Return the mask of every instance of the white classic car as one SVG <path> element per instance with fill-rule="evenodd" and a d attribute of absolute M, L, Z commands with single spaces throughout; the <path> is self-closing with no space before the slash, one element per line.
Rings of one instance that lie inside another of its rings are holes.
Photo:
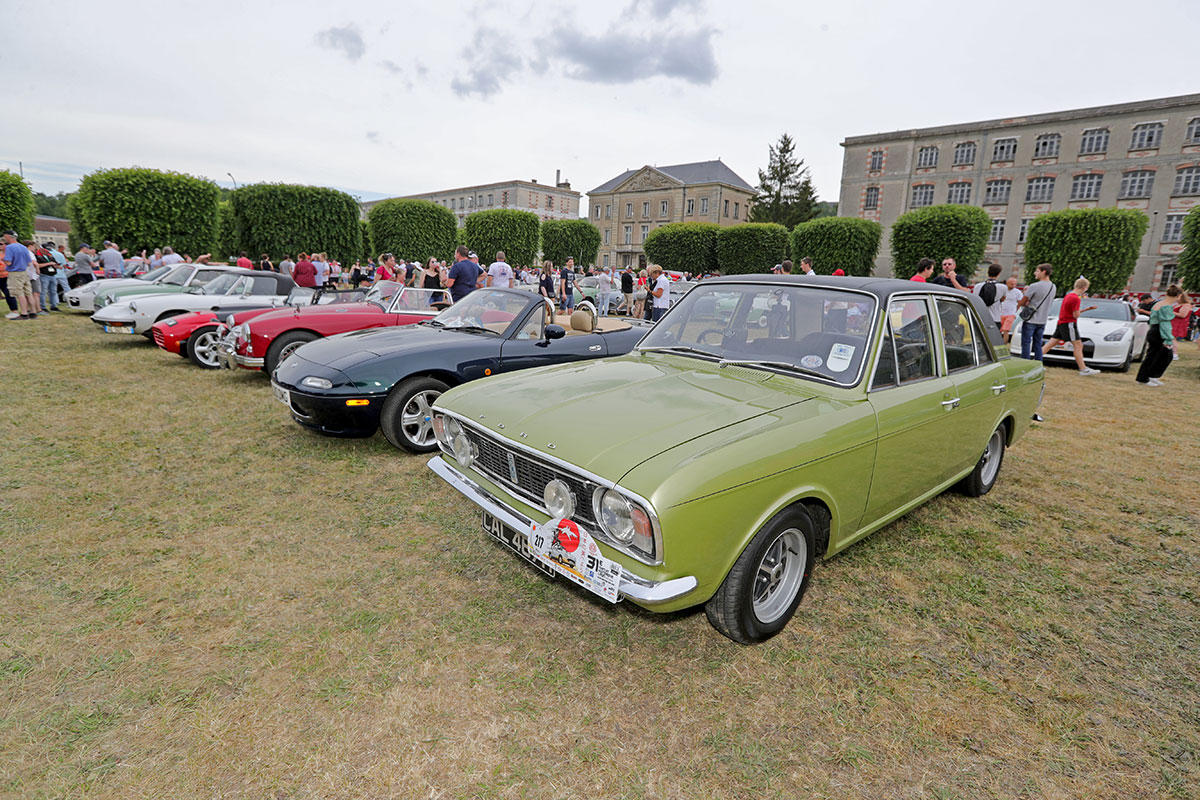
<path fill-rule="evenodd" d="M 95 298 L 103 291 L 109 289 L 144 286 L 151 283 L 159 283 L 171 270 L 171 265 L 159 267 L 136 278 L 107 279 L 99 278 L 80 285 L 68 291 L 64 295 L 69 309 L 90 312 L 95 311 Z"/>
<path fill-rule="evenodd" d="M 1133 361 L 1140 361 L 1144 357 L 1149 324 L 1147 315 L 1138 313 L 1127 303 L 1118 299 L 1087 298 L 1082 301 L 1082 307 L 1096 306 L 1096 308 L 1082 313 L 1078 321 L 1079 333 L 1083 340 L 1083 353 L 1085 361 L 1089 366 L 1113 367 L 1126 372 Z M 1044 360 L 1053 361 L 1073 362 L 1073 350 L 1069 342 L 1058 346 L 1044 356 Z M 1056 326 L 1062 300 L 1058 298 L 1051 301 L 1044 339 L 1049 340 Z M 1021 352 L 1021 320 L 1019 316 L 1014 322 L 1010 347 L 1012 353 L 1019 356 Z"/>
<path fill-rule="evenodd" d="M 201 287 L 178 293 L 141 295 L 124 302 L 117 302 L 99 309 L 92 316 L 92 321 L 102 326 L 105 332 L 123 334 L 141 333 L 149 338 L 152 334 L 152 327 L 157 321 L 189 312 L 219 310 L 224 313 L 234 313 L 238 310 L 285 304 L 289 293 L 296 286 L 290 277 L 271 272 L 231 268 Z"/>

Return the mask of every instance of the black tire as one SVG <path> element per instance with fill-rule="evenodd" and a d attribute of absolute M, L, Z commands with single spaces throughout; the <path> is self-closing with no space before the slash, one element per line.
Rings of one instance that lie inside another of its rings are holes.
<path fill-rule="evenodd" d="M 268 349 L 264 359 L 264 371 L 269 375 L 273 374 L 279 363 L 283 360 L 302 344 L 319 339 L 319 335 L 306 331 L 291 331 L 277 337 Z"/>
<path fill-rule="evenodd" d="M 432 433 L 432 414 L 430 408 L 434 400 L 449 388 L 447 384 L 437 379 L 426 377 L 413 377 L 400 382 L 391 392 L 384 402 L 380 417 L 380 427 L 387 441 L 397 448 L 416 454 L 432 452 L 437 449 L 437 443 Z"/>
<path fill-rule="evenodd" d="M 1131 363 L 1133 359 L 1133 343 L 1131 339 L 1126 357 L 1121 365 L 1117 367 L 1117 371 L 1124 373 L 1129 371 Z"/>
<path fill-rule="evenodd" d="M 1001 424 L 990 437 L 984 451 L 972 472 L 959 483 L 958 488 L 964 494 L 971 497 L 979 497 L 989 492 L 996 482 L 1002 465 L 1007 439 L 1005 426 Z"/>
<path fill-rule="evenodd" d="M 706 616 L 715 629 L 732 640 L 744 644 L 752 644 L 766 640 L 781 631 L 792 617 L 807 588 L 816 556 L 817 524 L 805 507 L 797 505 L 784 510 L 771 519 L 754 537 L 739 557 L 717 591 L 705 606 Z"/>
<path fill-rule="evenodd" d="M 187 356 L 193 364 L 204 369 L 217 369 L 220 365 L 216 355 L 216 346 L 219 340 L 216 326 L 207 326 L 196 329 L 186 342 Z"/>

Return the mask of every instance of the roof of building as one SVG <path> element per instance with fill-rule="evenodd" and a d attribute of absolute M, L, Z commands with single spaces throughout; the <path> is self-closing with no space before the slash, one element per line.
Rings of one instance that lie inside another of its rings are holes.
<path fill-rule="evenodd" d="M 474 193 L 483 190 L 494 190 L 519 185 L 523 185 L 539 191 L 556 192 L 561 194 L 579 196 L 579 191 L 570 188 L 569 182 L 564 181 L 564 185 L 557 185 L 524 180 L 509 180 L 440 190 L 386 198 L 381 198 L 361 203 L 364 208 L 372 207 L 385 199 L 424 199 L 436 195 Z"/>
<path fill-rule="evenodd" d="M 848 137 L 841 143 L 843 147 L 902 139 L 955 134 L 977 131 L 1045 123 L 1059 122 L 1129 113 L 1157 111 L 1188 105 L 1200 105 L 1200 94 L 1186 95 L 1077 109 L 1002 119 L 998 119 L 923 128 L 900 130 L 890 132 Z"/>
<path fill-rule="evenodd" d="M 649 167 L 665 174 L 687 185 L 710 183 L 724 183 L 751 192 L 756 191 L 719 159 L 710 161 L 664 166 L 656 166 L 648 165 L 624 172 L 595 188 L 588 193 L 602 193 L 611 191 L 638 172 Z"/>
<path fill-rule="evenodd" d="M 68 220 L 56 217 L 41 215 L 36 215 L 34 227 L 36 231 L 45 232 L 70 233 L 70 224 Z"/>

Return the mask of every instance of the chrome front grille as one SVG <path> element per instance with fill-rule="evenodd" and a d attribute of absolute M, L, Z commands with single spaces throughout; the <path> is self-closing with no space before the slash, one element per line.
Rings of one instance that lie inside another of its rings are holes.
<path fill-rule="evenodd" d="M 152 330 L 153 334 L 153 338 L 157 346 L 164 347 L 164 343 L 165 339 L 164 335 L 160 329 L 156 325 Z"/>
<path fill-rule="evenodd" d="M 537 507 L 542 509 L 545 486 L 552 480 L 558 478 L 567 484 L 575 496 L 576 511 L 572 518 L 594 528 L 595 522 L 592 504 L 592 496 L 598 485 L 578 477 L 526 453 L 499 442 L 471 427 L 464 426 L 467 437 L 475 445 L 478 455 L 474 467 L 500 484 L 505 486 Z"/>

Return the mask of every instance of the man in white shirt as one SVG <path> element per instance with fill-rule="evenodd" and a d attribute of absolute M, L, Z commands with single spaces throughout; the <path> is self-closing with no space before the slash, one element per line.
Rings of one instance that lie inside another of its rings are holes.
<path fill-rule="evenodd" d="M 163 255 L 161 261 L 162 265 L 173 265 L 184 261 L 183 257 L 175 253 L 172 247 L 168 246 L 163 248 Z"/>
<path fill-rule="evenodd" d="M 1017 311 L 1017 305 L 1023 296 L 1023 292 L 1017 288 L 1017 280 L 1014 276 L 1006 280 L 1006 292 L 1005 297 L 1001 303 L 1001 329 L 1006 346 L 1010 342 L 1012 329 Z"/>
<path fill-rule="evenodd" d="M 490 265 L 487 271 L 487 279 L 486 286 L 490 288 L 509 288 L 513 280 L 513 272 L 511 267 L 506 262 L 506 257 L 504 251 L 498 251 L 495 256 L 496 260 Z"/>
<path fill-rule="evenodd" d="M 329 268 L 329 264 L 319 257 L 312 259 L 316 274 L 315 281 L 317 287 L 323 287 L 326 283 L 326 278 Z"/>
<path fill-rule="evenodd" d="M 989 317 L 995 324 L 999 331 L 1002 327 L 1002 310 L 1007 290 L 1005 284 L 999 283 L 997 279 L 1002 269 L 999 264 L 991 264 L 988 268 L 988 279 L 977 284 L 972 289 L 983 301 L 989 312 Z"/>
<path fill-rule="evenodd" d="M 648 276 L 651 280 L 650 294 L 652 298 L 652 321 L 656 322 L 664 316 L 670 304 L 670 283 L 663 273 L 660 265 L 650 265 Z"/>
<path fill-rule="evenodd" d="M 610 307 L 614 294 L 615 285 L 612 276 L 610 268 L 606 267 L 596 276 L 597 282 L 597 301 L 598 311 L 600 315 L 605 316 L 609 314 Z"/>

